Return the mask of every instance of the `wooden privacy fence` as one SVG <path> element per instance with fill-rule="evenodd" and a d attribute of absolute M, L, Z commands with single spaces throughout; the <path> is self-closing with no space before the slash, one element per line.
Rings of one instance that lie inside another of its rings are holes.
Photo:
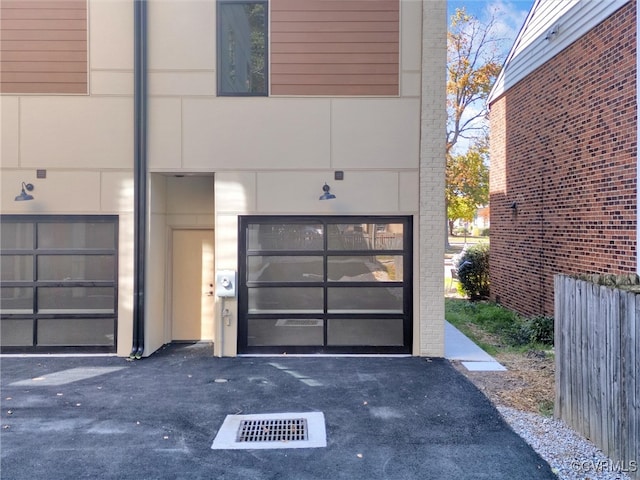
<path fill-rule="evenodd" d="M 640 479 L 640 288 L 637 276 L 615 277 L 591 277 L 590 281 L 557 274 L 554 279 L 556 380 L 555 415 L 601 448 L 612 460 L 615 468 L 626 469 L 632 478 Z M 597 283 L 626 283 L 628 286 L 611 287 Z"/>

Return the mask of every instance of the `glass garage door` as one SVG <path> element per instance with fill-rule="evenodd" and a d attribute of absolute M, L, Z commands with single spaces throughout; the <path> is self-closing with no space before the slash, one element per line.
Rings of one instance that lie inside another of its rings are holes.
<path fill-rule="evenodd" d="M 239 300 L 239 331 L 238 344 L 240 353 L 410 353 L 412 341 L 411 217 L 263 217 L 240 217 Z"/>
<path fill-rule="evenodd" d="M 0 308 L 0 341 L 3 352 L 20 351 L 87 351 L 114 352 L 116 347 L 117 315 L 117 216 L 29 216 L 5 215 L 0 217 L 1 227 L 0 255 L 1 267 Z"/>

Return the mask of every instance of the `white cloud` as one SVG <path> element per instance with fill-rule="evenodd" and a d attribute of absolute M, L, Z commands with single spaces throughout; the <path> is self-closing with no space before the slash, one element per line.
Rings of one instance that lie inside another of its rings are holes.
<path fill-rule="evenodd" d="M 496 37 L 502 39 L 502 47 L 505 57 L 513 44 L 525 21 L 533 1 L 529 2 L 517 2 L 505 0 L 491 0 L 485 4 L 480 20 L 486 21 L 493 15 L 496 20 L 495 27 L 495 31 Z"/>

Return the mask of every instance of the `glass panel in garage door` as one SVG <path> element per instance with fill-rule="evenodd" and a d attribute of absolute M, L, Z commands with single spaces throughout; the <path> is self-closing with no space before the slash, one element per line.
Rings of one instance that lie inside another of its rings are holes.
<path fill-rule="evenodd" d="M 71 319 L 57 318 L 55 319 L 41 319 L 38 323 L 38 344 L 42 346 L 107 346 L 114 344 L 114 322 L 112 318 L 77 318 Z"/>
<path fill-rule="evenodd" d="M 248 289 L 248 307 L 249 313 L 261 314 L 270 313 L 323 313 L 323 289 L 318 287 L 277 287 L 267 288 L 253 287 Z"/>
<path fill-rule="evenodd" d="M 33 287 L 0 287 L 0 311 L 4 314 L 16 314 L 33 313 Z"/>
<path fill-rule="evenodd" d="M 310 319 L 250 319 L 248 323 L 248 345 L 253 346 L 308 346 L 323 345 L 324 338 L 323 333 L 323 321 Z"/>
<path fill-rule="evenodd" d="M 2 281 L 33 281 L 33 256 L 29 255 L 3 255 L 0 258 L 0 275 Z"/>
<path fill-rule="evenodd" d="M 399 255 L 355 255 L 351 256 L 328 256 L 328 281 L 353 282 L 403 282 L 403 256 Z"/>
<path fill-rule="evenodd" d="M 247 273 L 249 282 L 305 282 L 322 281 L 323 277 L 323 256 L 252 256 L 248 258 L 248 271 Z"/>
<path fill-rule="evenodd" d="M 391 345 L 402 346 L 404 341 L 403 332 L 403 322 L 402 318 L 389 319 L 355 318 L 348 319 L 329 319 L 328 324 L 327 345 L 361 345 L 382 346 Z"/>
<path fill-rule="evenodd" d="M 69 222 L 48 222 L 39 224 L 37 233 L 38 241 L 38 248 L 43 249 L 84 249 L 88 248 L 97 249 L 113 249 L 115 244 L 115 226 L 113 223 Z"/>
<path fill-rule="evenodd" d="M 34 245 L 34 227 L 33 223 L 21 223 L 3 222 L 2 226 L 0 229 L 0 247 L 4 250 L 14 249 L 19 250 L 31 250 Z"/>
<path fill-rule="evenodd" d="M 115 267 L 115 256 L 109 255 L 38 255 L 38 276 L 40 280 L 81 281 L 87 280 L 100 281 L 112 281 Z"/>
<path fill-rule="evenodd" d="M 261 251 L 270 250 L 280 251 L 299 250 L 321 250 L 323 247 L 323 228 L 322 224 L 314 223 L 295 223 L 291 224 L 287 223 L 269 223 L 267 224 L 253 224 L 248 226 L 247 233 L 247 248 L 250 250 L 257 250 Z"/>

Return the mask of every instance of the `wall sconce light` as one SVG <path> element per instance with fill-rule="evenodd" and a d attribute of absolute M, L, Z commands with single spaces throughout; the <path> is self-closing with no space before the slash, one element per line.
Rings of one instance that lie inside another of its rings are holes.
<path fill-rule="evenodd" d="M 323 187 L 322 188 L 324 192 L 319 198 L 319 200 L 323 200 L 334 199 L 337 197 L 334 194 L 330 193 L 330 186 L 325 183 Z"/>
<path fill-rule="evenodd" d="M 29 183 L 22 182 L 22 187 L 21 192 L 19 195 L 15 197 L 15 201 L 23 201 L 32 200 L 35 198 L 30 194 L 26 193 L 26 190 L 30 192 L 34 190 L 34 188 L 33 184 Z"/>

